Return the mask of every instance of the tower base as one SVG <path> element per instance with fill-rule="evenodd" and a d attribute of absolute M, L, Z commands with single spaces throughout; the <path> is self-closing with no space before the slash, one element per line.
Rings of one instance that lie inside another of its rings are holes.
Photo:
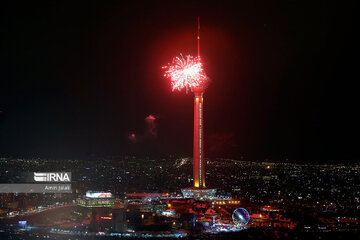
<path fill-rule="evenodd" d="M 181 189 L 182 193 L 184 198 L 192 198 L 202 200 L 210 200 L 215 198 L 216 190 L 217 189 L 207 188 L 197 188 L 193 187 L 191 188 L 185 188 Z"/>

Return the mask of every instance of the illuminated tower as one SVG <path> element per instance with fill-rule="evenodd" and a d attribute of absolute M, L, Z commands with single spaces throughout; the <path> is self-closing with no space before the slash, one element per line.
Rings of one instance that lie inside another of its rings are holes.
<path fill-rule="evenodd" d="M 194 128 L 193 151 L 193 188 L 186 188 L 182 190 L 184 197 L 204 198 L 203 199 L 214 197 L 217 189 L 206 188 L 205 181 L 205 170 L 204 143 L 204 134 L 203 121 L 204 101 L 203 96 L 206 89 L 209 83 L 208 76 L 204 79 L 191 88 L 194 94 Z M 198 57 L 199 61 L 201 60 L 200 55 L 200 23 L 198 17 L 197 45 L 198 51 Z"/>
<path fill-rule="evenodd" d="M 215 195 L 217 189 L 212 189 L 206 188 L 205 182 L 204 145 L 203 116 L 203 95 L 209 83 L 209 79 L 206 74 L 202 66 L 200 55 L 200 29 L 199 18 L 198 20 L 197 42 L 198 52 L 198 57 L 193 57 L 189 55 L 184 57 L 181 53 L 179 57 L 174 58 L 172 63 L 167 66 L 164 66 L 163 69 L 166 69 L 164 76 L 170 78 L 173 90 L 190 89 L 194 94 L 194 131 L 193 154 L 193 187 L 191 188 L 182 189 L 182 192 L 185 197 L 204 198 L 210 198 Z"/>
<path fill-rule="evenodd" d="M 209 82 L 207 78 L 207 80 L 202 82 L 196 86 L 191 89 L 194 93 L 194 129 L 193 152 L 193 184 L 195 188 L 205 188 L 205 179 L 204 156 L 204 143 L 203 138 L 204 140 L 203 121 L 203 95 L 206 88 Z M 199 16 L 198 18 L 197 41 L 197 48 L 198 58 L 200 61 L 200 27 Z"/>

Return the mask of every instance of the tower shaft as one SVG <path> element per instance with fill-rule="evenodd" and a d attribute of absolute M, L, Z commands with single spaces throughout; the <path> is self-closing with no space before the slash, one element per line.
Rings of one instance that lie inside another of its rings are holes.
<path fill-rule="evenodd" d="M 204 89 L 194 89 L 194 95 L 195 93 L 194 102 L 194 138 L 193 161 L 193 179 L 194 187 L 198 188 L 201 187 L 205 187 L 205 179 L 204 156 L 204 152 L 203 135 L 204 137 L 203 128 L 203 97 Z"/>

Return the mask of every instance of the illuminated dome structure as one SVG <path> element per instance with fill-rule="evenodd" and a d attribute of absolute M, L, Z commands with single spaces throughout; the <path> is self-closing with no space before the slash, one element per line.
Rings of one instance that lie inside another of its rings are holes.
<path fill-rule="evenodd" d="M 238 208 L 236 209 L 235 209 L 232 215 L 232 218 L 235 224 L 239 226 L 246 226 L 248 223 L 250 219 L 250 215 L 248 211 L 246 209 L 242 208 Z"/>

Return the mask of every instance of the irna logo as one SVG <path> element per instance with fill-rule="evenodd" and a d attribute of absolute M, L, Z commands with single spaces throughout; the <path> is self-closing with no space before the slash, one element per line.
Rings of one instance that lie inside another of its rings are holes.
<path fill-rule="evenodd" d="M 72 173 L 66 172 L 34 172 L 34 180 L 37 182 L 70 182 L 71 174 Z"/>

